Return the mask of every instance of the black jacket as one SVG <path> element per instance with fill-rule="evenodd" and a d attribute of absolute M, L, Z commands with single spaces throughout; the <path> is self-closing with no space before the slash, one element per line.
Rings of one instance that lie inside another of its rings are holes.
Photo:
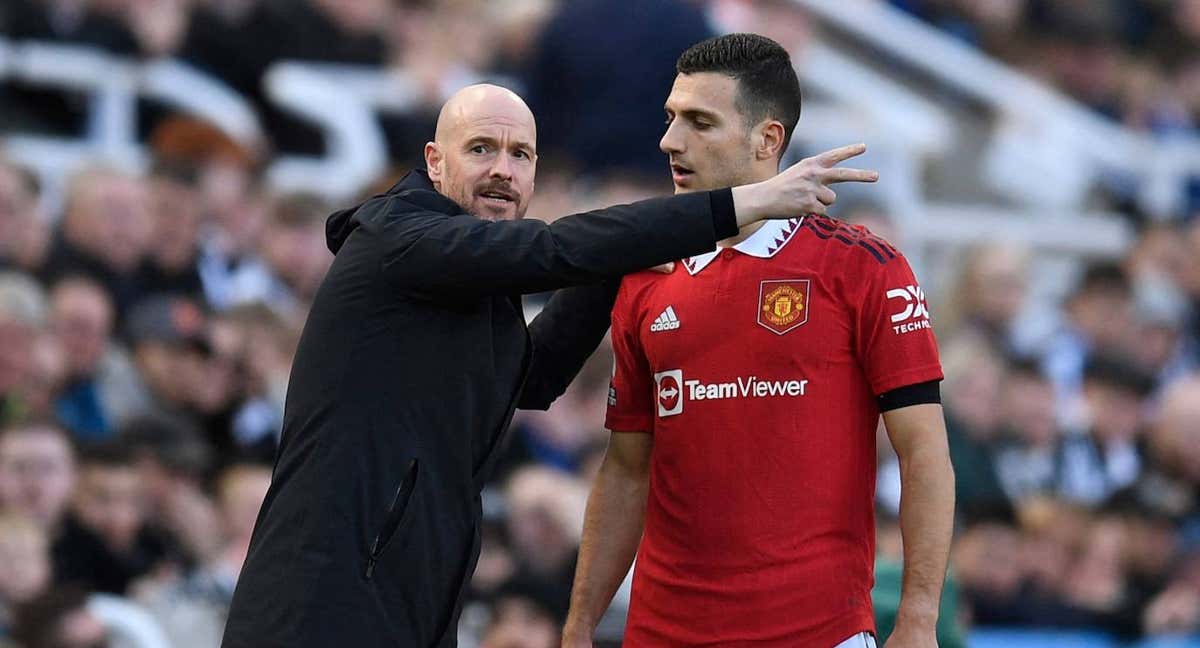
<path fill-rule="evenodd" d="M 714 242 L 737 232 L 729 190 L 656 199 L 563 218 L 550 225 L 534 220 L 491 222 L 463 214 L 458 204 L 435 192 L 424 172 L 412 172 L 387 193 L 329 219 L 326 232 L 336 259 L 315 298 L 294 360 L 273 481 L 259 515 L 227 623 L 223 646 L 229 648 L 308 647 L 444 647 L 456 645 L 457 616 L 480 550 L 480 493 L 515 407 L 545 409 L 563 391 L 605 333 L 618 279 L 622 274 L 713 249 Z M 526 327 L 519 295 L 584 284 L 555 294 L 538 317 Z"/>

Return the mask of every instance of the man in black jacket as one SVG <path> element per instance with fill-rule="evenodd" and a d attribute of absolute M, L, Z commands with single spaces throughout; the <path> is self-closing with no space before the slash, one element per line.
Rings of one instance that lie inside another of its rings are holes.
<path fill-rule="evenodd" d="M 551 224 L 522 218 L 532 190 L 536 158 L 534 118 L 517 95 L 494 86 L 474 86 L 459 93 L 442 109 L 435 141 L 425 147 L 428 172 L 412 172 L 386 193 L 330 217 L 326 230 L 335 261 L 317 293 L 295 357 L 273 482 L 261 510 L 231 608 L 223 645 L 227 648 L 310 647 L 453 647 L 462 597 L 480 551 L 480 493 L 515 407 L 544 409 L 560 395 L 604 335 L 620 275 L 708 250 L 749 222 L 824 210 L 833 198 L 827 183 L 875 180 L 875 173 L 833 166 L 863 150 L 862 146 L 847 147 L 804 161 L 763 184 L 649 200 L 563 218 Z M 519 295 L 561 288 L 539 316 L 526 327 Z"/>

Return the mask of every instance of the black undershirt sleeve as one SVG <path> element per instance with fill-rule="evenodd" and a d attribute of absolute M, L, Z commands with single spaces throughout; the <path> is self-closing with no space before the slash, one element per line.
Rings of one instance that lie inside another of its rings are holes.
<path fill-rule="evenodd" d="M 909 385 L 897 388 L 884 393 L 877 397 L 880 411 L 884 412 L 919 404 L 941 404 L 939 381 L 929 381 Z"/>
<path fill-rule="evenodd" d="M 739 230 L 736 219 L 736 211 L 731 189 L 727 188 L 710 192 L 710 207 L 712 215 L 714 231 L 718 241 L 738 235 Z"/>

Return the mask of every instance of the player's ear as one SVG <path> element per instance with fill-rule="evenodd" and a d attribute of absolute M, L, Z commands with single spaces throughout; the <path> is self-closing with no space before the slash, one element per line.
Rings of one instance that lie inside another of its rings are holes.
<path fill-rule="evenodd" d="M 762 122 L 757 126 L 754 140 L 756 145 L 755 150 L 756 159 L 761 160 L 780 159 L 783 153 L 785 130 L 781 122 L 769 119 Z"/>
<path fill-rule="evenodd" d="M 439 145 L 435 142 L 427 142 L 424 149 L 424 157 L 427 171 L 435 187 L 439 185 L 444 175 L 444 156 Z"/>

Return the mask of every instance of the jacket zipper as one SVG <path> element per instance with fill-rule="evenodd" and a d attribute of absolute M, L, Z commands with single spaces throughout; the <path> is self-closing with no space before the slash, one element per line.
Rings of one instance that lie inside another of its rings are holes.
<path fill-rule="evenodd" d="M 371 580 L 377 563 L 384 550 L 395 535 L 400 522 L 406 512 L 410 502 L 418 471 L 418 463 L 416 459 L 410 459 L 405 476 L 397 488 L 387 512 L 383 525 L 375 537 L 371 547 L 364 574 L 365 580 Z"/>

